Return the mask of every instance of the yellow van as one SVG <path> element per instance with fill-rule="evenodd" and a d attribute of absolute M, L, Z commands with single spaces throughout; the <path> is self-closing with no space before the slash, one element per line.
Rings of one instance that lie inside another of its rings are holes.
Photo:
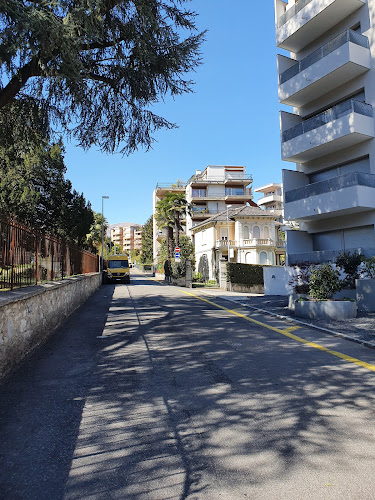
<path fill-rule="evenodd" d="M 128 255 L 125 254 L 121 255 L 112 255 L 108 257 L 107 262 L 107 270 L 106 277 L 107 281 L 123 281 L 126 283 L 130 283 L 130 276 Z"/>

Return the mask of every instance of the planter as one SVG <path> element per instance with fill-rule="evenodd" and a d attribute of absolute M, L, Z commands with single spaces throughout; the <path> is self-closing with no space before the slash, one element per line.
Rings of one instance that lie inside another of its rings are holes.
<path fill-rule="evenodd" d="M 359 311 L 371 312 L 375 312 L 375 279 L 356 279 L 356 287 L 358 307 Z"/>
<path fill-rule="evenodd" d="M 295 303 L 298 299 L 302 298 L 306 298 L 309 296 L 306 294 L 300 294 L 294 293 L 290 295 L 289 296 L 288 309 L 294 311 L 295 309 Z"/>
<path fill-rule="evenodd" d="M 248 285 L 242 284 L 232 283 L 232 291 L 234 292 L 245 293 L 264 294 L 264 285 Z M 229 288 L 229 283 L 227 283 L 227 291 Z"/>
<path fill-rule="evenodd" d="M 299 301 L 295 302 L 295 315 L 302 318 L 319 319 L 327 319 L 339 321 L 358 316 L 357 315 L 357 302 L 332 300 L 320 301 L 309 301 Z"/>

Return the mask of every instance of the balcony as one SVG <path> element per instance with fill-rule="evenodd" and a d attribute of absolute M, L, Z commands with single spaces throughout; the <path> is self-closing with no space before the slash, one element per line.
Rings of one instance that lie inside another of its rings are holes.
<path fill-rule="evenodd" d="M 279 100 L 284 104 L 300 107 L 345 83 L 368 71 L 371 66 L 371 62 L 368 38 L 351 30 L 347 30 L 317 50 L 284 71 L 279 76 Z"/>
<path fill-rule="evenodd" d="M 251 183 L 253 179 L 251 175 L 248 175 L 240 173 L 231 173 L 224 176 L 210 177 L 206 175 L 196 175 L 192 176 L 188 182 L 192 187 L 197 186 L 205 186 L 211 184 L 229 184 L 234 183 L 247 185 Z"/>
<path fill-rule="evenodd" d="M 354 172 L 315 183 L 285 192 L 285 219 L 292 220 L 306 221 L 319 218 L 328 218 L 366 211 L 375 209 L 375 175 L 366 173 Z"/>
<path fill-rule="evenodd" d="M 281 194 L 280 195 L 276 194 L 268 194 L 258 199 L 256 203 L 260 206 L 271 203 L 274 203 L 279 204 L 283 202 L 283 198 Z"/>
<path fill-rule="evenodd" d="M 191 218 L 195 220 L 199 219 L 203 220 L 215 215 L 224 211 L 224 208 L 223 210 L 219 210 L 215 209 L 216 210 L 206 208 L 202 209 L 197 209 L 197 207 L 193 207 L 192 211 L 191 212 Z"/>
<path fill-rule="evenodd" d="M 334 26 L 354 12 L 365 4 L 365 0 L 301 0 L 283 13 L 278 19 L 276 29 L 276 38 L 277 46 L 286 50 L 296 53 L 318 38 Z M 276 5 L 279 7 L 283 3 L 279 0 Z"/>
<path fill-rule="evenodd" d="M 374 249 L 368 249 L 360 247 L 355 248 L 349 248 L 333 250 L 314 251 L 310 252 L 298 253 L 291 253 L 287 251 L 288 257 L 288 266 L 297 265 L 302 263 L 317 264 L 328 262 L 334 262 L 343 251 L 352 253 L 355 252 L 370 258 L 374 255 Z"/>
<path fill-rule="evenodd" d="M 246 239 L 242 240 L 242 247 L 253 247 L 266 246 L 275 246 L 273 240 L 268 238 L 264 239 L 254 238 L 250 239 Z"/>
<path fill-rule="evenodd" d="M 252 190 L 250 189 L 236 188 L 226 188 L 225 191 L 225 200 L 239 201 L 244 200 L 251 200 L 252 198 Z"/>
<path fill-rule="evenodd" d="M 228 248 L 228 240 L 226 239 L 222 239 L 220 240 L 216 240 L 216 248 L 220 248 L 218 249 L 224 248 Z M 229 240 L 229 246 L 232 247 L 236 247 L 236 242 L 233 240 Z"/>
<path fill-rule="evenodd" d="M 300 163 L 304 163 L 310 160 L 324 156 L 360 143 L 374 137 L 373 110 L 371 105 L 354 100 L 348 100 L 328 110 L 298 124 L 282 132 L 282 160 Z"/>

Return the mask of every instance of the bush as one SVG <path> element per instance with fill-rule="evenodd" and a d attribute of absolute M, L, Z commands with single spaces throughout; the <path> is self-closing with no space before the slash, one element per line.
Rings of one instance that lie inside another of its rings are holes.
<path fill-rule="evenodd" d="M 375 279 L 375 257 L 371 257 L 373 258 L 368 258 L 363 260 L 364 267 L 363 272 L 364 277 L 371 279 Z"/>
<path fill-rule="evenodd" d="M 193 275 L 193 281 L 195 282 L 204 283 L 205 280 L 204 279 L 202 273 L 198 272 Z"/>
<path fill-rule="evenodd" d="M 333 268 L 331 264 L 324 264 L 315 267 L 311 270 L 310 277 L 310 282 L 309 293 L 310 297 L 320 300 L 324 300 L 331 299 L 334 293 L 339 292 L 342 288 L 342 283 L 340 280 L 340 275 L 338 271 Z"/>
<path fill-rule="evenodd" d="M 344 289 L 345 288 L 355 289 L 355 279 L 359 279 L 360 275 L 359 267 L 363 260 L 362 256 L 356 252 L 343 252 L 337 257 L 335 263 L 338 269 L 345 272 L 346 276 L 343 280 Z"/>
<path fill-rule="evenodd" d="M 296 274 L 289 282 L 290 285 L 292 285 L 294 293 L 299 294 L 309 294 L 309 286 L 310 276 L 311 270 L 313 266 L 309 263 L 302 263 L 295 266 L 294 267 Z"/>
<path fill-rule="evenodd" d="M 227 280 L 234 284 L 255 285 L 264 285 L 263 270 L 263 266 L 259 265 L 247 264 L 231 263 L 227 263 Z"/>

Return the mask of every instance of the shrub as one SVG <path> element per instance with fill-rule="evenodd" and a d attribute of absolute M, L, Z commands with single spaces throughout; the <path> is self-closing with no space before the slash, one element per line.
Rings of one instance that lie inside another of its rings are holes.
<path fill-rule="evenodd" d="M 227 263 L 227 281 L 237 284 L 254 285 L 264 285 L 263 272 L 263 266 L 259 265 L 247 264 L 231 263 Z"/>
<path fill-rule="evenodd" d="M 310 280 L 309 293 L 310 297 L 320 300 L 324 300 L 331 299 L 334 293 L 342 289 L 342 283 L 340 280 L 340 275 L 338 271 L 333 268 L 331 264 L 324 264 L 314 267 L 311 271 L 310 276 Z"/>
<path fill-rule="evenodd" d="M 345 272 L 346 276 L 343 281 L 344 288 L 348 288 L 355 289 L 355 279 L 359 279 L 360 275 L 359 267 L 363 260 L 362 256 L 356 252 L 343 252 L 337 257 L 335 263 L 338 269 Z"/>
<path fill-rule="evenodd" d="M 363 260 L 364 267 L 363 272 L 364 277 L 371 279 L 375 279 L 375 257 L 371 257 L 373 258 L 368 258 Z"/>
<path fill-rule="evenodd" d="M 202 273 L 198 272 L 193 275 L 193 281 L 195 282 L 204 283 L 205 280 L 204 279 Z"/>
<path fill-rule="evenodd" d="M 309 286 L 310 276 L 311 270 L 313 266 L 309 263 L 302 263 L 295 266 L 294 267 L 296 274 L 289 282 L 290 285 L 292 285 L 294 293 L 299 294 L 309 294 Z"/>

